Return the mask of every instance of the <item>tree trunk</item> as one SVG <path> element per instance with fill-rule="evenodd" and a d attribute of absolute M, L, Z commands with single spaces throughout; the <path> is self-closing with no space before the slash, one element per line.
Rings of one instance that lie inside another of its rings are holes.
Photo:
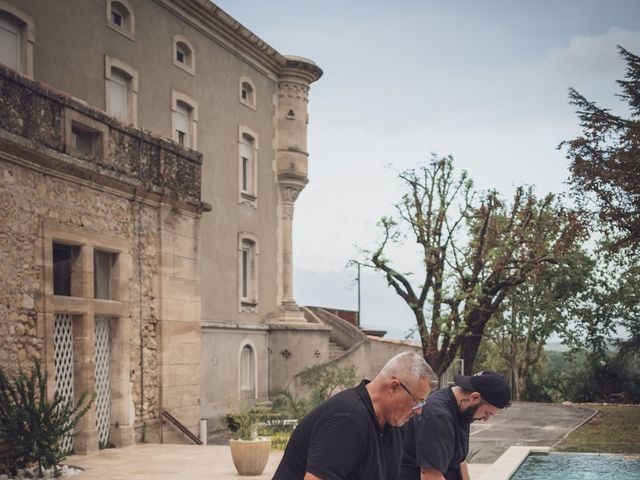
<path fill-rule="evenodd" d="M 464 338 L 461 342 L 460 355 L 463 360 L 464 368 L 464 375 L 472 375 L 474 362 L 479 349 L 482 337 L 482 333 L 478 334 L 470 335 Z"/>

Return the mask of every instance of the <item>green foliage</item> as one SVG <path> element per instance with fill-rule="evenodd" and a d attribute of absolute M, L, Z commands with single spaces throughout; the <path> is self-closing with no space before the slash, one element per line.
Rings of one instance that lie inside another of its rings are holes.
<path fill-rule="evenodd" d="M 269 409 L 258 407 L 250 407 L 242 409 L 236 413 L 231 413 L 225 416 L 225 421 L 228 428 L 232 433 L 233 439 L 248 440 L 253 440 L 258 438 L 260 426 L 265 420 L 270 417 L 270 413 Z"/>
<path fill-rule="evenodd" d="M 311 404 L 315 406 L 331 397 L 336 391 L 351 387 L 356 384 L 356 366 L 343 367 L 339 367 L 333 363 L 328 365 L 319 365 L 307 367 L 301 371 L 299 375 L 303 384 L 311 390 Z"/>
<path fill-rule="evenodd" d="M 640 57 L 618 46 L 621 57 L 627 62 L 626 79 L 617 81 L 623 92 L 617 96 L 627 104 L 631 115 L 628 119 L 612 114 L 609 109 L 599 107 L 571 88 L 569 94 L 571 103 L 576 106 L 582 132 L 580 136 L 570 141 L 562 142 L 561 147 L 567 147 L 567 157 L 570 161 L 570 182 L 574 196 L 585 213 L 591 214 L 600 221 L 596 224 L 607 237 L 609 250 L 615 251 L 625 247 L 637 250 L 640 246 Z"/>
<path fill-rule="evenodd" d="M 40 476 L 43 476 L 43 468 L 47 469 L 53 467 L 56 473 L 58 463 L 64 459 L 69 452 L 63 450 L 62 445 L 63 440 L 72 434 L 77 423 L 90 407 L 93 400 L 84 393 L 76 404 L 64 398 L 59 392 L 55 392 L 52 402 L 47 400 L 46 390 L 47 376 L 42 370 L 40 363 L 36 362 L 29 374 L 21 372 L 14 378 L 10 378 L 0 369 L 0 442 L 8 443 L 11 447 L 13 456 L 11 469 L 20 468 L 32 463 L 37 463 Z"/>
<path fill-rule="evenodd" d="M 298 421 L 302 420 L 316 405 L 310 401 L 296 396 L 289 391 L 280 391 L 275 396 L 273 407 L 274 412 L 281 414 L 285 418 L 294 419 Z"/>

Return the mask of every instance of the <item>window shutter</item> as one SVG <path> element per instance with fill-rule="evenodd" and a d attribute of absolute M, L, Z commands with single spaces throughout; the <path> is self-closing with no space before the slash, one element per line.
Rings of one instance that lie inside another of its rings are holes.
<path fill-rule="evenodd" d="M 110 92 L 110 113 L 120 119 L 125 121 L 129 120 L 128 103 L 128 79 L 120 72 L 112 69 L 111 73 Z"/>
<path fill-rule="evenodd" d="M 7 20 L 1 17 L 0 18 L 0 63 L 19 71 L 20 45 L 20 30 L 18 26 Z"/>

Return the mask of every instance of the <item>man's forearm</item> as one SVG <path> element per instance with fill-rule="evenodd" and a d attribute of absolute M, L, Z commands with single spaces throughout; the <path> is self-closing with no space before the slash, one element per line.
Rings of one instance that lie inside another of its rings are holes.
<path fill-rule="evenodd" d="M 442 472 L 438 471 L 439 470 L 431 469 L 421 468 L 421 480 L 445 480 Z"/>
<path fill-rule="evenodd" d="M 471 479 L 466 461 L 464 461 L 460 463 L 460 472 L 463 480 L 469 480 Z"/>

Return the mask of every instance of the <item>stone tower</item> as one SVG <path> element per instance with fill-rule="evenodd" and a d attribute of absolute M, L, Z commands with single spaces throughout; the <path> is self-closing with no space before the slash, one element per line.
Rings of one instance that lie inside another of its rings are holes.
<path fill-rule="evenodd" d="M 308 182 L 308 164 L 307 135 L 308 115 L 307 110 L 309 87 L 311 83 L 319 79 L 323 71 L 312 61 L 301 57 L 287 56 L 287 63 L 281 70 L 278 85 L 277 134 L 277 171 L 280 194 L 280 215 L 281 235 L 280 250 L 281 272 L 280 307 L 274 323 L 304 322 L 304 317 L 293 296 L 292 259 L 292 227 L 294 212 L 294 204 L 299 194 Z"/>

